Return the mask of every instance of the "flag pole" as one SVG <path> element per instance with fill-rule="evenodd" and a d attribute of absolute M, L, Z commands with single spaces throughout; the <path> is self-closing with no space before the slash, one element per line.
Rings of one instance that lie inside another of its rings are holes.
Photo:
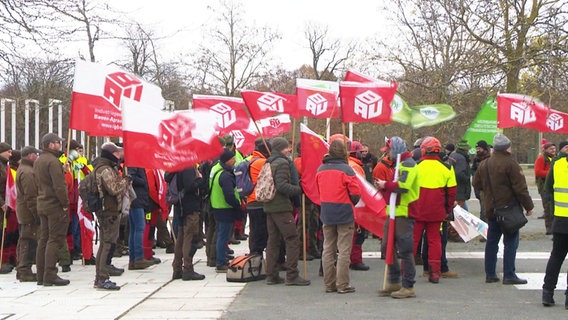
<path fill-rule="evenodd" d="M 243 103 L 243 104 L 245 108 L 244 108 L 250 118 L 255 126 L 255 127 L 261 138 L 265 147 L 268 152 L 269 155 L 271 155 L 271 151 L 267 144 L 266 139 L 262 133 L 262 132 L 258 126 L 254 118 L 250 112 L 246 103 Z"/>
<path fill-rule="evenodd" d="M 295 147 L 295 133 L 296 119 L 294 118 L 292 118 L 292 144 L 291 149 L 292 147 L 291 154 L 291 158 L 294 159 L 295 155 L 296 148 Z"/>
<path fill-rule="evenodd" d="M 397 193 L 391 192 L 389 200 L 389 221 L 387 243 L 385 263 L 385 268 L 383 280 L 383 290 L 386 290 L 387 282 L 387 278 L 389 266 L 394 262 L 394 255 L 395 227 L 395 209 Z M 400 162 L 401 155 L 398 153 L 396 160 L 395 172 L 393 182 L 397 182 L 398 181 Z"/>
<path fill-rule="evenodd" d="M 2 236 L 0 248 L 0 264 L 1 264 L 3 260 L 4 244 L 5 240 L 6 226 L 7 223 L 6 218 L 6 214 L 8 209 L 7 205 L 5 210 L 1 210 L 3 211 L 2 222 Z"/>

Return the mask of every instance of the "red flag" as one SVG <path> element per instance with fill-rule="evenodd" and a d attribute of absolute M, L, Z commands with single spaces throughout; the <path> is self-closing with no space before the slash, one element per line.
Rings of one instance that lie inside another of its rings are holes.
<path fill-rule="evenodd" d="M 93 218 L 92 214 L 85 212 L 82 208 L 82 201 L 81 197 L 78 197 L 77 208 L 78 208 L 77 213 L 79 221 L 80 226 L 81 240 L 82 251 L 85 259 L 90 259 L 93 255 L 93 246 L 92 242 L 94 238 L 95 234 L 95 228 L 93 224 Z M 77 181 L 79 185 L 81 178 L 81 174 L 77 175 Z"/>
<path fill-rule="evenodd" d="M 251 125 L 248 129 L 234 130 L 231 131 L 227 134 L 231 134 L 234 138 L 236 149 L 240 151 L 244 155 L 251 154 L 254 150 L 255 145 L 254 141 L 259 135 L 253 123 L 251 121 Z"/>
<path fill-rule="evenodd" d="M 568 126 L 564 126 L 568 123 L 568 114 L 552 109 L 547 105 L 532 97 L 518 94 L 499 94 L 497 97 L 498 128 L 523 127 L 533 129 L 542 132 L 568 133 Z"/>
<path fill-rule="evenodd" d="M 5 200 L 5 204 L 13 210 L 16 210 L 17 192 L 14 176 L 10 167 L 11 166 L 7 166 L 6 169 L 6 179 Z"/>
<path fill-rule="evenodd" d="M 301 154 L 302 177 L 301 182 L 302 188 L 306 196 L 313 202 L 319 205 L 321 204 L 318 191 L 317 192 L 316 177 L 317 169 L 322 163 L 323 156 L 328 152 L 329 146 L 324 140 L 312 131 L 304 124 L 300 124 Z"/>
<path fill-rule="evenodd" d="M 263 118 L 270 117 L 280 113 L 288 114 L 296 118 L 297 110 L 296 96 L 292 95 L 275 92 L 262 92 L 250 90 L 242 90 L 241 95 L 251 115 L 254 120 L 259 120 Z"/>
<path fill-rule="evenodd" d="M 196 110 L 208 110 L 216 117 L 217 121 L 216 129 L 222 135 L 227 134 L 232 130 L 247 129 L 250 123 L 250 119 L 245 109 L 243 99 L 232 97 L 205 95 L 193 95 L 193 108 Z"/>
<path fill-rule="evenodd" d="M 142 102 L 157 109 L 162 109 L 164 105 L 164 100 L 161 94 L 161 89 L 157 86 L 144 81 L 133 75 L 113 66 L 107 66 L 84 61 L 76 61 L 70 117 L 70 128 L 89 132 L 93 136 L 121 136 L 122 128 L 121 101 L 127 98 Z"/>
<path fill-rule="evenodd" d="M 385 123 L 391 122 L 391 109 L 390 104 L 396 93 L 397 84 L 393 82 L 389 83 L 383 82 L 367 82 L 363 83 L 355 82 L 340 82 L 340 93 L 342 117 L 342 122 L 362 122 Z"/>
<path fill-rule="evenodd" d="M 259 128 L 262 132 L 263 136 L 269 138 L 278 136 L 291 130 L 291 123 L 290 116 L 286 114 L 282 114 L 280 115 L 266 118 L 256 121 Z"/>
<path fill-rule="evenodd" d="M 337 118 L 339 115 L 339 108 L 337 100 L 339 92 L 339 90 L 336 82 L 301 79 L 297 79 L 296 90 L 297 105 L 299 117 L 304 116 L 311 118 Z"/>
<path fill-rule="evenodd" d="M 386 208 L 386 203 L 381 193 L 363 177 L 356 175 L 358 179 L 359 185 L 361 192 L 361 201 L 355 205 L 355 220 L 357 224 L 381 238 L 383 237 L 383 229 L 387 216 L 385 208 Z"/>
<path fill-rule="evenodd" d="M 348 70 L 345 75 L 344 80 L 344 81 L 361 82 L 379 82 L 378 80 L 353 70 Z"/>
<path fill-rule="evenodd" d="M 204 160 L 213 159 L 222 152 L 222 147 L 218 139 L 215 129 L 217 118 L 208 111 L 198 110 L 190 110 L 174 113 L 157 110 L 133 100 L 126 100 L 122 105 L 125 165 L 150 169 L 162 169 L 168 171 L 178 171 L 194 165 Z"/>

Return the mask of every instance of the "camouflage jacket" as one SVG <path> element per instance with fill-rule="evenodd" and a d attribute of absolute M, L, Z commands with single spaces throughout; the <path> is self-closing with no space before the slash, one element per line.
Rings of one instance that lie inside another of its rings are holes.
<path fill-rule="evenodd" d="M 103 195 L 103 207 L 102 214 L 115 215 L 119 215 L 121 211 L 123 195 L 125 190 L 128 185 L 128 181 L 122 178 L 116 168 L 116 164 L 110 160 L 105 158 L 100 158 L 94 170 L 96 173 L 97 184 L 99 188 L 99 192 Z"/>

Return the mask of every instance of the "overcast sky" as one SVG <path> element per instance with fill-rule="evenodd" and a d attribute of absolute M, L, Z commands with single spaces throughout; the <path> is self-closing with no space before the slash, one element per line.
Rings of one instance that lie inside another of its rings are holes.
<path fill-rule="evenodd" d="M 295 69 L 303 64 L 310 63 L 311 57 L 304 34 L 305 24 L 314 23 L 329 27 L 329 34 L 348 41 L 368 39 L 378 34 L 391 33 L 386 17 L 383 16 L 383 1 L 369 0 L 345 1 L 301 0 L 273 1 L 269 0 L 243 0 L 246 21 L 259 26 L 269 26 L 282 35 L 282 39 L 276 44 L 274 52 L 275 62 L 281 64 L 287 69 Z M 109 2 L 112 7 L 125 12 L 132 18 L 155 31 L 156 35 L 171 36 L 171 39 L 166 42 L 172 53 L 182 51 L 186 52 L 203 42 L 203 25 L 213 25 L 215 21 L 211 11 L 207 9 L 207 5 L 214 5 L 219 2 L 212 0 L 199 1 L 175 0 L 122 0 L 118 1 L 100 0 Z M 100 47 L 96 48 L 97 61 L 108 63 L 115 59 L 116 51 L 111 46 Z"/>

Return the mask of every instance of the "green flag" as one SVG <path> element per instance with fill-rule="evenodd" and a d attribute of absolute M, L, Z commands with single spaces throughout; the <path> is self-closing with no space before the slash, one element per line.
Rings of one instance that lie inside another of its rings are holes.
<path fill-rule="evenodd" d="M 498 132 L 497 123 L 497 105 L 495 97 L 489 97 L 482 105 L 480 110 L 464 134 L 463 139 L 468 141 L 468 144 L 473 148 L 469 151 L 475 153 L 475 144 L 482 139 L 491 144 L 494 136 Z"/>
<path fill-rule="evenodd" d="M 410 124 L 411 116 L 412 111 L 406 102 L 397 94 L 396 94 L 390 104 L 392 112 L 391 117 L 393 121 L 406 125 Z"/>
<path fill-rule="evenodd" d="M 412 106 L 411 109 L 412 113 L 410 121 L 410 125 L 415 129 L 427 126 L 435 125 L 454 118 L 456 114 L 452 107 L 446 104 L 436 104 L 432 105 L 428 105 Z"/>

